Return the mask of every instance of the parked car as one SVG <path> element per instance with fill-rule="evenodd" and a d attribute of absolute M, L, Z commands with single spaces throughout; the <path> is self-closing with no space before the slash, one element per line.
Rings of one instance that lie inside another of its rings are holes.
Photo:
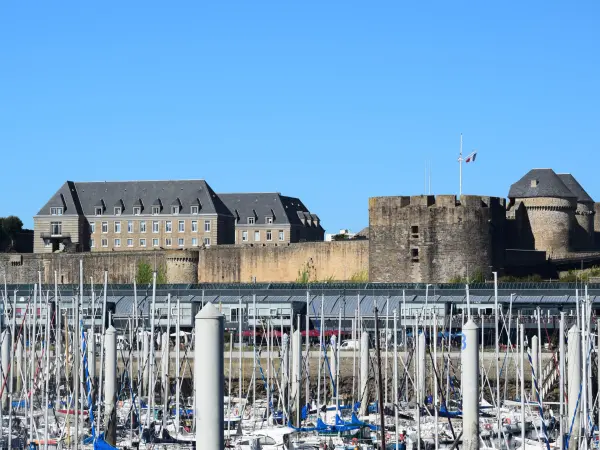
<path fill-rule="evenodd" d="M 358 340 L 346 340 L 341 343 L 340 348 L 341 349 L 359 349 L 360 347 L 360 341 Z"/>

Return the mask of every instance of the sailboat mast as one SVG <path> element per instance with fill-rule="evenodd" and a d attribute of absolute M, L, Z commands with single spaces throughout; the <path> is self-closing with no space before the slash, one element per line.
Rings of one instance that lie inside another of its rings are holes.
<path fill-rule="evenodd" d="M 376 351 L 377 365 L 378 387 L 378 408 L 380 420 L 380 429 L 381 433 L 380 442 L 380 449 L 386 449 L 385 432 L 384 407 L 383 401 L 383 397 L 382 382 L 383 381 L 381 365 L 380 342 L 379 330 L 378 323 L 378 312 L 376 306 L 374 310 L 375 328 L 375 335 Z"/>

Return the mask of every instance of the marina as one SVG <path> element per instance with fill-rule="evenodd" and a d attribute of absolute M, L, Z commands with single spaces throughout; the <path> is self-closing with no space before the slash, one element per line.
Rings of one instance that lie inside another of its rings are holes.
<path fill-rule="evenodd" d="M 84 282 L 82 261 L 80 286 L 45 285 L 40 282 L 26 286 L 7 286 L 2 290 L 3 323 L 1 354 L 3 447 L 90 448 L 174 447 L 266 449 L 482 448 L 594 448 L 597 441 L 598 401 L 597 314 L 587 286 L 578 286 L 564 303 L 566 286 L 539 296 L 505 293 L 512 288 L 495 282 L 486 286 L 453 288 L 452 296 L 446 295 L 451 286 L 382 286 L 360 290 L 353 286 L 306 287 L 306 292 L 287 295 L 258 286 L 247 286 L 243 293 L 201 291 L 197 297 L 179 287 L 153 284 L 145 288 L 108 286 L 106 272 L 104 283 Z"/>

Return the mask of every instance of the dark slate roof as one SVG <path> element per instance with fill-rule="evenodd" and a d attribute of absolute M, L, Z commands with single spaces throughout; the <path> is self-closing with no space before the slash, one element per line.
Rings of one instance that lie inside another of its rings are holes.
<path fill-rule="evenodd" d="M 594 201 L 575 178 L 572 174 L 558 174 L 558 176 L 565 185 L 577 198 L 578 202 L 585 203 L 594 203 Z"/>
<path fill-rule="evenodd" d="M 510 187 L 508 198 L 530 198 L 541 197 L 564 198 L 572 198 L 577 197 L 569 189 L 552 169 L 533 169 Z M 532 180 L 537 180 L 537 186 L 532 186 Z"/>
<path fill-rule="evenodd" d="M 144 206 L 143 214 L 150 214 L 151 205 L 159 204 L 170 205 L 178 199 L 182 206 L 181 214 L 189 214 L 191 204 L 197 204 L 197 200 L 201 202 L 200 214 L 215 214 L 230 215 L 229 211 L 207 183 L 203 180 L 171 180 L 167 181 L 134 181 L 112 182 L 66 182 L 44 207 L 39 211 L 37 215 L 49 215 L 49 207 L 54 205 L 62 192 L 65 197 L 67 205 L 65 213 L 70 213 L 70 207 L 76 209 L 75 205 L 80 204 L 79 209 L 86 215 L 95 215 L 94 207 L 103 203 L 108 209 L 122 201 L 123 207 L 122 214 L 132 214 L 134 203 L 137 207 L 140 201 Z M 162 213 L 170 214 L 170 210 L 163 209 Z M 106 211 L 107 214 L 112 215 L 113 211 Z M 73 186 L 70 190 L 68 186 Z"/>
<path fill-rule="evenodd" d="M 82 209 L 76 194 L 76 188 L 73 182 L 66 181 L 41 209 L 38 213 L 38 215 L 50 215 L 50 207 L 63 207 L 64 209 L 63 214 L 67 215 L 76 214 L 81 214 Z"/>
<path fill-rule="evenodd" d="M 239 224 L 246 224 L 248 217 L 256 216 L 256 224 L 266 224 L 266 217 L 270 216 L 274 217 L 274 224 L 302 224 L 302 223 L 297 213 L 307 214 L 309 217 L 317 215 L 311 215 L 308 210 L 299 199 L 290 197 L 283 196 L 278 193 L 233 193 L 229 194 L 218 194 L 233 216 L 239 219 Z"/>

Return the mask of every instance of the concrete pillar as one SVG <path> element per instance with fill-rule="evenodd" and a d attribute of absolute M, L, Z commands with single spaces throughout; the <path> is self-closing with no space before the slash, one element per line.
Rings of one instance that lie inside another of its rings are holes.
<path fill-rule="evenodd" d="M 87 347 L 88 353 L 87 357 L 88 363 L 88 371 L 92 380 L 96 377 L 96 346 L 95 339 L 90 329 L 87 333 Z"/>
<path fill-rule="evenodd" d="M 9 374 L 10 355 L 11 351 L 10 352 L 11 335 L 8 328 L 2 332 L 1 341 L 1 359 L 0 382 L 4 383 L 4 380 Z M 7 379 L 3 390 L 1 402 L 4 409 L 8 408 L 8 388 L 10 385 L 10 381 L 11 380 Z"/>
<path fill-rule="evenodd" d="M 361 389 L 358 397 L 361 399 L 360 414 L 364 416 L 367 412 L 369 398 L 367 389 L 369 376 L 369 333 L 365 331 L 361 335 L 360 350 L 360 385 Z"/>
<path fill-rule="evenodd" d="M 531 340 L 531 350 L 532 364 L 536 377 L 538 381 L 538 385 L 541 390 L 541 381 L 542 377 L 540 372 L 539 355 L 539 342 L 538 337 L 534 335 Z M 536 392 L 535 385 L 532 378 L 531 391 L 531 397 L 532 401 L 537 401 L 537 396 Z"/>
<path fill-rule="evenodd" d="M 418 362 L 417 397 L 417 401 L 419 405 L 423 405 L 425 403 L 426 387 L 426 342 L 425 333 L 423 332 L 418 335 L 417 342 L 418 347 L 417 351 L 418 359 L 417 364 Z"/>
<path fill-rule="evenodd" d="M 291 390 L 290 395 L 292 404 L 290 409 L 292 418 L 294 424 L 299 427 L 301 423 L 298 423 L 299 412 L 302 406 L 300 396 L 302 354 L 302 338 L 300 330 L 295 330 L 292 335 L 291 344 L 291 348 L 292 356 L 291 360 L 292 364 L 291 371 Z"/>
<path fill-rule="evenodd" d="M 337 357 L 337 339 L 335 335 L 333 335 L 330 340 L 330 351 L 329 360 L 331 373 L 332 387 L 332 393 L 333 393 L 337 384 L 336 373 L 337 375 L 337 362 L 338 364 Z"/>
<path fill-rule="evenodd" d="M 116 446 L 116 411 L 117 389 L 117 331 L 111 324 L 105 332 L 104 342 L 105 352 L 104 394 L 104 399 L 105 405 L 104 409 L 105 415 L 105 441 L 114 447 Z"/>
<path fill-rule="evenodd" d="M 195 335 L 196 339 L 194 352 L 196 368 L 194 372 L 196 439 L 196 448 L 207 450 L 222 450 L 224 446 L 224 409 L 223 405 L 224 391 L 224 317 L 213 304 L 209 302 L 198 313 L 195 318 Z"/>
<path fill-rule="evenodd" d="M 470 318 L 463 328 L 461 359 L 461 374 L 463 390 L 462 392 L 463 396 L 462 408 L 463 412 L 463 450 L 474 450 L 479 449 L 479 358 L 478 339 L 479 335 L 477 326 Z"/>
<path fill-rule="evenodd" d="M 581 405 L 580 403 L 574 423 L 573 421 L 578 401 L 581 382 L 582 363 L 581 350 L 581 343 L 579 329 L 575 324 L 568 332 L 568 354 L 567 358 L 568 372 L 568 377 L 567 381 L 568 385 L 568 413 L 566 423 L 566 433 L 570 432 L 572 422 L 573 424 L 571 436 L 569 440 L 569 449 L 577 449 L 580 435 L 580 416 Z"/>

